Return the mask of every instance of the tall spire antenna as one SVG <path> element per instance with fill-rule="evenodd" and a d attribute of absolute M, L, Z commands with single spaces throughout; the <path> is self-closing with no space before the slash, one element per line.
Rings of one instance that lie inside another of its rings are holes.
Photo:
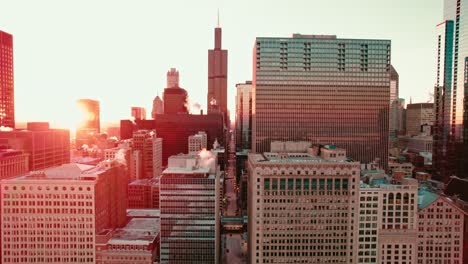
<path fill-rule="evenodd" d="M 217 16 L 217 26 L 219 29 L 220 25 L 220 18 L 219 9 L 218 7 Z"/>

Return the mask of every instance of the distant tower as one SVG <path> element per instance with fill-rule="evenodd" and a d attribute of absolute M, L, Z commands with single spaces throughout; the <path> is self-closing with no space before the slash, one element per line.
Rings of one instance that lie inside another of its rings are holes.
<path fill-rule="evenodd" d="M 188 106 L 187 108 L 188 102 L 188 98 L 187 91 L 179 86 L 179 72 L 175 68 L 171 68 L 167 75 L 167 83 L 168 87 L 164 91 L 163 97 L 164 107 L 164 113 L 167 114 L 188 113 L 189 111 Z"/>
<path fill-rule="evenodd" d="M 179 72 L 175 69 L 177 68 L 171 68 L 167 73 L 167 88 L 178 87 L 179 87 Z"/>
<path fill-rule="evenodd" d="M 141 120 L 145 120 L 146 118 L 146 109 L 143 107 L 131 107 L 131 116 L 135 119 Z"/>
<path fill-rule="evenodd" d="M 208 90 L 207 101 L 208 113 L 218 110 L 224 113 L 225 119 L 227 123 L 227 116 L 228 112 L 227 107 L 227 59 L 228 51 L 222 49 L 222 30 L 219 25 L 219 14 L 218 16 L 218 25 L 215 29 L 215 45 L 214 49 L 208 51 Z M 216 102 L 217 109 L 214 109 L 215 105 L 211 103 L 214 99 Z"/>
<path fill-rule="evenodd" d="M 159 96 L 156 96 L 154 100 L 153 100 L 152 117 L 154 120 L 156 116 L 158 114 L 164 114 L 164 104 L 162 100 Z"/>
<path fill-rule="evenodd" d="M 13 36 L 0 30 L 0 126 L 3 126 L 13 128 L 15 127 L 14 96 L 14 89 L 13 66 Z"/>

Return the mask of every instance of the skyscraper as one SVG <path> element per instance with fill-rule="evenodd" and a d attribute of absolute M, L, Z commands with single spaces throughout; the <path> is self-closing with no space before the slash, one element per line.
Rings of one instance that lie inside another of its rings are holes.
<path fill-rule="evenodd" d="M 153 119 L 155 119 L 155 116 L 158 114 L 164 114 L 164 104 L 162 100 L 159 96 L 156 96 L 153 101 L 152 116 Z"/>
<path fill-rule="evenodd" d="M 13 36 L 0 30 L 0 126 L 15 128 L 14 96 L 14 81 L 13 58 Z"/>
<path fill-rule="evenodd" d="M 227 98 L 227 59 L 228 51 L 222 49 L 222 30 L 219 26 L 215 28 L 215 45 L 214 49 L 208 51 L 208 86 L 207 107 L 208 113 L 218 110 L 224 113 L 225 121 L 226 123 L 228 121 Z"/>
<path fill-rule="evenodd" d="M 252 131 L 252 81 L 247 81 L 243 83 L 236 84 L 237 91 L 236 100 L 236 150 L 251 149 Z"/>
<path fill-rule="evenodd" d="M 166 114 L 189 113 L 188 100 L 188 96 L 187 91 L 179 86 L 179 72 L 175 68 L 171 68 L 167 73 L 167 85 L 168 87 L 164 89 L 163 98 L 164 109 L 164 113 Z"/>
<path fill-rule="evenodd" d="M 468 100 L 465 99 L 468 94 L 467 84 L 468 80 L 468 24 L 466 20 L 468 15 L 468 0 L 444 0 L 444 15 L 443 22 L 437 25 L 437 41 L 438 45 L 437 60 L 437 77 L 434 94 L 435 98 L 435 118 L 434 141 L 434 159 L 433 161 L 435 176 L 439 178 L 445 178 L 456 173 L 462 177 L 467 177 L 467 172 L 462 158 L 468 154 Z"/>
<path fill-rule="evenodd" d="M 252 152 L 268 152 L 271 140 L 304 140 L 325 144 L 334 144 L 348 150 L 350 158 L 367 163 L 379 158 L 381 166 L 386 167 L 388 154 L 390 85 L 390 49 L 391 44 L 389 40 L 347 39 L 339 39 L 334 36 L 310 35 L 294 34 L 292 38 L 270 38 L 260 37 L 256 39 L 254 51 L 253 80 L 253 107 Z"/>
<path fill-rule="evenodd" d="M 146 119 L 146 109 L 143 107 L 131 107 L 131 116 L 135 119 Z"/>

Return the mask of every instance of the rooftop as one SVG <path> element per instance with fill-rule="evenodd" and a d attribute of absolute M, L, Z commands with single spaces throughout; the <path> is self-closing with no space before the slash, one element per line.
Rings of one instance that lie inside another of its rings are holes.
<path fill-rule="evenodd" d="M 418 208 L 419 210 L 423 209 L 427 207 L 441 196 L 431 191 L 425 187 L 421 187 L 423 188 L 419 188 L 418 193 Z"/>
<path fill-rule="evenodd" d="M 160 216 L 160 210 L 158 209 L 127 209 L 127 217 L 134 217 L 136 218 L 140 217 L 153 218 L 159 218 Z"/>
<path fill-rule="evenodd" d="M 358 164 L 358 162 L 352 162 L 345 160 L 326 160 L 319 156 L 314 156 L 310 154 L 306 153 L 280 153 L 266 152 L 262 154 L 258 153 L 253 153 L 249 154 L 250 159 L 255 162 L 263 163 L 267 162 L 272 163 L 353 163 Z"/>
<path fill-rule="evenodd" d="M 124 228 L 116 230 L 112 237 L 108 242 L 108 244 L 114 244 L 123 245 L 121 244 L 130 245 L 147 245 L 152 243 L 156 239 L 159 234 L 160 230 L 160 218 L 133 218 Z"/>

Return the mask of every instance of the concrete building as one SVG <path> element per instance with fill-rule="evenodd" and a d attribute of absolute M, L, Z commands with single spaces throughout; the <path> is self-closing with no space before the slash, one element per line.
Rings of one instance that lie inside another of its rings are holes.
<path fill-rule="evenodd" d="M 13 50 L 13 36 L 10 34 L 0 30 L 0 95 L 1 93 L 0 102 L 0 127 L 4 127 L 15 128 L 15 124 L 14 83 Z"/>
<path fill-rule="evenodd" d="M 390 124 L 389 128 L 390 134 L 390 139 L 392 140 L 396 140 L 398 136 L 399 135 L 403 134 L 406 130 L 406 117 L 405 100 L 401 98 L 398 98 L 393 101 L 390 106 Z"/>
<path fill-rule="evenodd" d="M 29 171 L 29 154 L 25 153 L 21 151 L 9 149 L 0 149 L 0 179 L 4 179 L 26 173 Z"/>
<path fill-rule="evenodd" d="M 386 178 L 381 178 L 377 177 L 367 183 L 362 183 L 359 190 L 359 221 L 356 227 L 359 231 L 357 253 L 358 256 L 357 263 L 405 264 L 416 263 L 417 249 L 417 237 L 418 233 L 417 222 L 417 200 L 418 184 L 416 180 L 410 179 L 404 179 L 400 185 L 389 184 Z"/>
<path fill-rule="evenodd" d="M 263 153 L 249 154 L 248 161 L 249 180 L 248 187 L 248 263 L 356 263 L 357 228 L 356 228 L 358 209 L 360 162 L 347 162 L 346 151 L 334 146 L 309 146 L 301 153 L 294 147 L 292 152 L 288 151 L 288 142 L 283 142 L 283 152 L 275 153 L 267 152 Z"/>
<path fill-rule="evenodd" d="M 216 160 L 216 156 L 208 151 L 197 154 L 170 156 L 167 168 L 160 179 L 160 201 L 161 223 L 161 263 L 219 263 L 220 255 L 220 198 L 221 194 L 220 185 L 220 174 Z"/>
<path fill-rule="evenodd" d="M 135 119 L 146 119 L 146 109 L 143 107 L 131 107 L 131 116 Z"/>
<path fill-rule="evenodd" d="M 347 149 L 349 156 L 364 163 L 368 163 L 377 159 L 381 167 L 386 168 L 388 155 L 391 53 L 391 40 L 351 39 L 340 39 L 335 36 L 294 34 L 292 38 L 257 37 L 254 47 L 252 93 L 253 102 L 252 151 L 261 153 L 269 150 L 270 142 L 276 140 L 305 140 L 320 144 L 335 144 L 339 147 Z"/>
<path fill-rule="evenodd" d="M 188 114 L 190 110 L 188 103 L 188 96 L 187 91 L 179 86 L 179 72 L 175 68 L 171 68 L 171 70 L 167 72 L 167 88 L 164 89 L 163 97 L 164 109 L 164 114 Z"/>
<path fill-rule="evenodd" d="M 201 131 L 200 130 L 197 134 L 189 136 L 188 139 L 188 153 L 196 153 L 201 150 L 203 149 L 207 149 L 207 135 L 205 132 Z"/>
<path fill-rule="evenodd" d="M 408 104 L 406 112 L 406 123 L 407 135 L 414 136 L 420 135 L 422 131 L 422 125 L 434 125 L 434 103 L 416 103 L 414 104 Z"/>
<path fill-rule="evenodd" d="M 126 177 L 122 165 L 115 161 L 102 163 L 98 166 L 67 164 L 8 179 L 1 180 L 2 197 L 1 202 L 2 212 L 1 231 L 2 263 L 96 263 L 95 236 L 104 229 L 122 227 L 126 222 Z"/>
<path fill-rule="evenodd" d="M 151 179 L 139 179 L 135 180 L 128 184 L 128 204 L 127 208 L 136 209 L 155 209 L 155 208 L 159 209 L 159 201 L 160 187 L 158 178 L 153 178 Z"/>
<path fill-rule="evenodd" d="M 96 236 L 96 264 L 121 264 L 125 263 L 140 264 L 153 264 L 159 262 L 159 246 L 160 224 L 160 218 L 133 218 L 125 227 L 113 230 L 112 229 L 108 229 L 101 232 Z"/>
<path fill-rule="evenodd" d="M 146 178 L 152 178 L 157 175 L 155 175 L 156 172 L 159 176 L 162 169 L 162 139 L 157 137 L 155 130 L 138 130 L 133 133 L 133 151 L 139 151 L 141 156 L 141 177 Z"/>
<path fill-rule="evenodd" d="M 455 205 L 454 201 L 446 197 L 435 193 L 425 188 L 420 188 L 418 195 L 418 226 L 419 230 L 418 235 L 418 248 L 417 263 L 463 263 L 463 255 L 468 253 L 463 251 L 464 227 L 464 221 L 466 213 Z"/>
<path fill-rule="evenodd" d="M 393 175 L 394 173 L 399 172 L 403 172 L 404 177 L 405 176 L 412 177 L 412 173 L 414 168 L 414 165 L 410 162 L 389 162 L 388 167 L 389 173 Z"/>
<path fill-rule="evenodd" d="M 236 96 L 236 128 L 235 132 L 236 138 L 236 150 L 240 151 L 244 149 L 251 149 L 252 137 L 252 81 L 247 81 L 243 83 L 236 84 L 237 93 Z"/>
<path fill-rule="evenodd" d="M 132 150 L 130 157 L 130 164 L 129 168 L 130 172 L 130 176 L 129 181 L 133 181 L 137 179 L 141 179 L 143 178 L 142 169 L 142 157 L 141 151 L 137 150 Z"/>
<path fill-rule="evenodd" d="M 29 170 L 39 170 L 50 167 L 56 166 L 70 162 L 70 135 L 68 130 L 60 129 L 50 129 L 48 123 L 44 122 L 29 122 L 26 130 L 0 131 L 0 146 L 20 150 L 29 155 Z"/>
<path fill-rule="evenodd" d="M 152 145 L 153 169 L 153 177 L 159 177 L 161 176 L 163 167 L 162 168 L 163 148 L 163 138 L 153 137 L 152 141 Z"/>

